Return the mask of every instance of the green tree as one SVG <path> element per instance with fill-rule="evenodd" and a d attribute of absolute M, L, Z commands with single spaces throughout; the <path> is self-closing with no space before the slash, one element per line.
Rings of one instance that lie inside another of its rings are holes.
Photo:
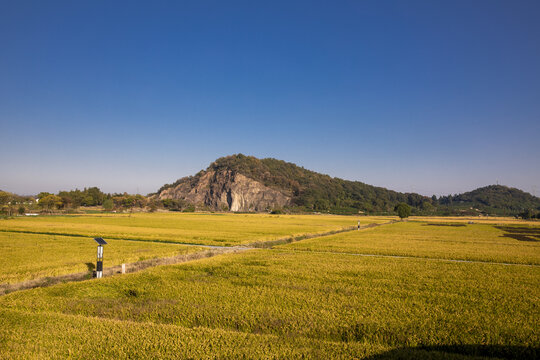
<path fill-rule="evenodd" d="M 325 199 L 317 199 L 314 204 L 314 210 L 319 211 L 326 211 L 330 209 L 329 201 Z"/>
<path fill-rule="evenodd" d="M 111 211 L 114 207 L 114 203 L 112 199 L 107 199 L 103 201 L 103 205 L 102 205 L 104 210 L 107 211 Z"/>
<path fill-rule="evenodd" d="M 395 212 L 397 212 L 398 216 L 402 219 L 409 217 L 411 213 L 411 208 L 408 204 L 404 203 L 399 203 L 394 209 Z"/>
<path fill-rule="evenodd" d="M 141 208 L 145 207 L 146 206 L 148 201 L 147 200 L 145 197 L 139 194 L 135 195 L 134 194 L 135 200 L 135 206 Z"/>
<path fill-rule="evenodd" d="M 26 212 L 26 208 L 24 206 L 20 206 L 18 209 L 18 213 L 21 215 L 22 215 Z"/>
<path fill-rule="evenodd" d="M 136 200 L 135 196 L 131 195 L 126 195 L 125 197 L 124 195 L 122 202 L 123 202 L 123 206 L 127 208 L 133 208 L 136 204 Z"/>
<path fill-rule="evenodd" d="M 37 195 L 37 199 L 41 200 L 43 198 L 47 196 L 52 195 L 51 193 L 47 192 L 41 192 Z"/>
<path fill-rule="evenodd" d="M 9 193 L 4 191 L 0 191 L 0 205 L 4 205 L 9 203 L 11 200 L 12 196 L 13 195 Z"/>
<path fill-rule="evenodd" d="M 123 197 L 122 202 L 122 206 L 130 211 L 130 217 L 133 210 L 133 208 L 139 205 L 139 200 L 140 202 L 139 196 L 141 195 L 131 195 L 125 194 Z"/>
<path fill-rule="evenodd" d="M 64 191 L 60 192 L 59 191 L 58 195 L 62 200 L 62 208 L 66 209 L 72 207 L 73 205 L 73 200 L 69 193 Z"/>
<path fill-rule="evenodd" d="M 153 212 L 157 211 L 158 207 L 158 202 L 154 200 L 154 201 L 149 202 L 148 206 L 148 210 L 149 212 Z"/>
<path fill-rule="evenodd" d="M 105 194 L 97 187 L 90 187 L 92 188 L 85 189 L 87 196 L 91 197 L 93 205 L 102 205 L 105 198 Z"/>
<path fill-rule="evenodd" d="M 88 195 L 86 195 L 83 199 L 82 205 L 87 206 L 92 206 L 96 205 L 92 196 Z"/>
<path fill-rule="evenodd" d="M 528 209 L 518 215 L 520 216 L 524 219 L 530 219 L 535 217 L 535 215 L 532 210 L 533 209 Z"/>
<path fill-rule="evenodd" d="M 62 198 L 56 195 L 48 195 L 42 198 L 41 198 L 38 204 L 42 209 L 51 210 L 57 209 L 58 208 L 62 206 Z"/>
<path fill-rule="evenodd" d="M 429 212 L 431 212 L 434 208 L 432 204 L 428 201 L 424 201 L 421 205 L 422 210 Z"/>

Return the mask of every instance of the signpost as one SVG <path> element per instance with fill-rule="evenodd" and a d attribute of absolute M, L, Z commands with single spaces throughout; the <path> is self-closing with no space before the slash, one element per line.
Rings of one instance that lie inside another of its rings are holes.
<path fill-rule="evenodd" d="M 96 274 L 96 278 L 102 278 L 103 274 L 103 245 L 107 244 L 107 243 L 103 238 L 99 237 L 100 238 L 94 238 L 94 240 L 98 243 L 97 252 L 97 259 Z"/>
<path fill-rule="evenodd" d="M 360 220 L 358 220 L 358 225 L 357 230 L 360 230 Z"/>

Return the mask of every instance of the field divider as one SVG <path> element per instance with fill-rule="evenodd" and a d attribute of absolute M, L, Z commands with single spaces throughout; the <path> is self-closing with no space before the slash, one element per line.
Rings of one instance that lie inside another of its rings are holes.
<path fill-rule="evenodd" d="M 342 233 L 355 231 L 368 229 L 380 226 L 392 224 L 398 222 L 397 220 L 393 220 L 388 222 L 378 224 L 374 223 L 362 226 L 358 230 L 358 226 L 352 226 L 335 230 L 332 230 L 321 233 L 306 234 L 295 236 L 291 236 L 284 238 L 273 240 L 264 241 L 260 241 L 248 244 L 247 246 L 254 248 L 273 248 L 274 246 L 287 244 L 303 240 L 310 239 L 332 235 Z"/>
<path fill-rule="evenodd" d="M 405 259 L 414 259 L 432 261 L 448 262 L 465 263 L 470 263 L 487 264 L 509 266 L 517 266 L 540 267 L 540 264 L 514 263 L 501 262 L 485 260 L 477 260 L 455 259 L 438 258 L 422 256 L 398 255 L 379 254 L 359 253 L 354 253 L 334 251 L 311 250 L 291 249 L 275 249 L 275 251 L 288 252 L 316 253 L 323 254 L 344 255 L 366 257 L 380 257 L 384 258 Z"/>

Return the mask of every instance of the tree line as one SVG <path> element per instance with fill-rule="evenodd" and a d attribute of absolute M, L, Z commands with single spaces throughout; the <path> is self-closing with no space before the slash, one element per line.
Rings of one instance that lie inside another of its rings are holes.
<path fill-rule="evenodd" d="M 37 199 L 37 203 L 38 207 L 48 210 L 63 210 L 76 209 L 82 206 L 101 206 L 105 211 L 120 210 L 131 210 L 136 207 L 140 208 L 144 208 L 151 205 L 146 197 L 140 194 L 116 193 L 111 194 L 102 192 L 98 187 L 92 187 L 81 190 L 77 189 L 69 191 L 60 191 L 57 195 L 45 192 L 38 194 Z"/>
<path fill-rule="evenodd" d="M 56 194 L 45 192 L 41 192 L 36 196 L 21 196 L 0 190 L 0 210 L 4 215 L 11 216 L 16 213 L 23 214 L 28 211 L 39 211 L 44 213 L 63 212 L 67 212 L 75 210 L 82 206 L 98 206 L 107 211 L 121 210 L 119 211 L 132 210 L 135 208 L 146 208 L 151 211 L 157 209 L 157 206 L 145 196 L 138 194 L 135 195 L 126 193 L 121 194 L 117 193 L 111 194 L 102 192 L 98 187 L 92 187 L 81 190 L 77 189 L 68 191 L 60 191 Z"/>

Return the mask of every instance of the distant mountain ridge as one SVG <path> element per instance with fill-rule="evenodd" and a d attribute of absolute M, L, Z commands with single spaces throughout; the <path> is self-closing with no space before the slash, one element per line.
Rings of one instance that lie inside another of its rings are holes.
<path fill-rule="evenodd" d="M 413 207 L 413 212 L 420 213 L 474 214 L 487 212 L 497 214 L 514 215 L 526 209 L 540 209 L 540 198 L 517 189 L 499 185 L 491 185 L 458 195 L 435 198 L 413 193 L 402 193 L 370 185 L 357 181 L 350 181 L 332 177 L 305 169 L 294 164 L 271 158 L 260 159 L 242 154 L 237 154 L 220 158 L 195 175 L 182 178 L 171 184 L 164 185 L 154 196 L 161 200 L 174 200 L 184 205 L 190 205 L 200 209 L 240 211 L 265 211 L 284 209 L 313 212 L 350 213 L 391 213 L 397 203 L 404 202 Z"/>

